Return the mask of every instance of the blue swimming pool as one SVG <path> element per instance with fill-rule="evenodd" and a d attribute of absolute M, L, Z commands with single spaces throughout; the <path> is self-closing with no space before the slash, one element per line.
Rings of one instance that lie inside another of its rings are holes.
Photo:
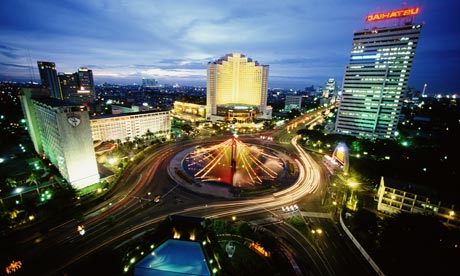
<path fill-rule="evenodd" d="M 138 262 L 135 266 L 134 275 L 137 276 L 156 275 L 165 276 L 192 275 L 211 275 L 200 243 L 191 241 L 169 239 L 156 248 L 145 257 Z"/>

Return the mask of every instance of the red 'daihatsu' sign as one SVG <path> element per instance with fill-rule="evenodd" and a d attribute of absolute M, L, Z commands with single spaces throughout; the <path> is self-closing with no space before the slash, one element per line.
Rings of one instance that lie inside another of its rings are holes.
<path fill-rule="evenodd" d="M 416 15 L 420 13 L 420 7 L 415 7 L 413 8 L 409 8 L 392 11 L 387 12 L 383 12 L 372 14 L 367 15 L 366 20 L 367 21 L 376 21 L 392 19 L 399 18 Z"/>

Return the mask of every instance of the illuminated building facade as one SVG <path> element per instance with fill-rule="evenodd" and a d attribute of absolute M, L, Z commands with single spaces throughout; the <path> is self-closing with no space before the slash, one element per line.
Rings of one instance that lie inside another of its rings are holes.
<path fill-rule="evenodd" d="M 78 89 L 78 74 L 76 73 L 67 73 L 59 72 L 58 77 L 60 88 L 64 99 L 66 100 L 70 99 L 70 98 L 72 94 L 76 94 L 76 92 Z"/>
<path fill-rule="evenodd" d="M 158 87 L 161 85 L 159 85 L 157 80 L 156 79 L 142 78 L 142 87 L 147 88 Z"/>
<path fill-rule="evenodd" d="M 128 138 L 133 141 L 135 137 L 141 137 L 149 132 L 158 137 L 163 137 L 168 139 L 170 136 L 171 127 L 170 122 L 170 111 L 150 111 L 148 112 L 131 113 L 115 115 L 104 115 L 91 118 L 90 124 L 92 135 L 92 140 L 106 141 L 119 139 L 124 142 Z"/>
<path fill-rule="evenodd" d="M 38 154 L 43 155 L 57 168 L 64 179 L 76 189 L 81 189 L 99 181 L 99 176 L 91 134 L 88 111 L 82 107 L 68 102 L 48 97 L 31 97 L 30 93 L 24 91 L 21 97 L 21 102 L 23 106 L 24 115 L 28 124 L 29 132 Z"/>
<path fill-rule="evenodd" d="M 330 78 L 326 81 L 322 96 L 326 98 L 337 94 L 338 90 L 338 86 L 336 81 L 334 78 Z"/>
<path fill-rule="evenodd" d="M 459 210 L 455 211 L 453 206 L 427 196 L 427 191 L 424 191 L 419 187 L 391 179 L 384 180 L 382 176 L 379 188 L 377 192 L 378 202 L 377 209 L 382 212 L 389 214 L 396 214 L 402 212 L 417 213 L 437 216 L 440 220 L 456 226 L 460 228 L 460 221 L 458 218 Z"/>
<path fill-rule="evenodd" d="M 173 110 L 174 114 L 179 115 L 185 115 L 192 118 L 193 119 L 198 119 L 198 120 L 207 118 L 206 117 L 206 106 L 197 104 L 183 102 L 175 101 L 174 104 L 174 108 Z"/>
<path fill-rule="evenodd" d="M 342 93 L 339 106 L 335 128 L 336 133 L 373 139 L 385 139 L 394 138 L 403 101 L 404 93 L 407 86 L 417 45 L 422 27 L 422 25 L 413 23 L 413 16 L 420 10 L 416 7 L 416 12 L 411 9 L 382 13 L 368 16 L 368 24 L 373 24 L 372 28 L 355 32 L 353 40 L 349 64 L 346 67 L 344 76 Z M 398 24 L 387 27 L 376 27 L 377 20 L 398 20 Z M 412 11 L 404 13 L 405 10 Z"/>
<path fill-rule="evenodd" d="M 37 61 L 41 82 L 42 85 L 46 87 L 50 90 L 50 96 L 57 99 L 63 99 L 59 86 L 57 75 L 56 67 L 54 62 L 41 61 Z"/>
<path fill-rule="evenodd" d="M 22 111 L 27 122 L 27 129 L 30 136 L 36 152 L 40 154 L 43 153 L 43 149 L 41 140 L 40 131 L 37 120 L 37 118 L 34 107 L 32 101 L 32 97 L 49 97 L 49 89 L 45 88 L 22 88 L 19 96 L 21 103 Z"/>
<path fill-rule="evenodd" d="M 78 82 L 79 86 L 78 87 L 77 94 L 73 96 L 80 100 L 76 102 L 93 102 L 95 98 L 95 90 L 92 70 L 89 69 L 85 67 L 80 67 L 77 73 L 78 75 Z M 77 99 L 70 99 L 75 101 Z"/>
<path fill-rule="evenodd" d="M 63 99 L 71 101 L 79 104 L 83 104 L 92 103 L 95 98 L 95 90 L 93 77 L 92 70 L 85 67 L 81 67 L 78 72 L 74 73 L 59 73 L 58 77 L 60 89 Z"/>
<path fill-rule="evenodd" d="M 208 63 L 207 74 L 207 99 L 206 116 L 210 118 L 214 116 L 223 117 L 217 115 L 219 106 L 231 105 L 234 106 L 253 106 L 257 111 L 258 117 L 265 118 L 271 118 L 271 109 L 267 107 L 267 99 L 268 65 L 261 65 L 257 62 L 246 56 L 238 53 L 231 53 L 215 61 Z"/>
<path fill-rule="evenodd" d="M 288 95 L 286 95 L 285 102 L 285 106 L 284 110 L 287 111 L 289 111 L 293 109 L 296 109 L 301 110 L 302 96 Z"/>
<path fill-rule="evenodd" d="M 112 114 L 122 114 L 139 112 L 143 112 L 150 111 L 153 109 L 151 106 L 145 105 L 128 105 L 112 104 L 111 106 Z"/>

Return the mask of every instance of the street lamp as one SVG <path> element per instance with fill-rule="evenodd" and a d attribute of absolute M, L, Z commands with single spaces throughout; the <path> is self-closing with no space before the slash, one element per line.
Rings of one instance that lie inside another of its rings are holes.
<path fill-rule="evenodd" d="M 354 191 L 358 186 L 359 184 L 357 182 L 351 181 L 347 183 L 347 184 L 351 191 L 351 194 L 349 200 L 347 202 L 348 207 L 353 210 L 357 209 L 356 208 L 357 202 L 357 200 L 354 200 Z"/>
<path fill-rule="evenodd" d="M 17 187 L 15 190 L 15 192 L 19 194 L 20 195 L 21 203 L 23 202 L 22 193 L 22 191 L 25 189 L 21 187 Z"/>
<path fill-rule="evenodd" d="M 312 229 L 311 232 L 316 243 L 318 242 L 317 238 L 318 238 L 319 235 L 320 237 L 323 231 L 321 230 L 323 229 L 318 228 L 316 229 Z"/>
<path fill-rule="evenodd" d="M 449 210 L 449 215 L 447 221 L 448 224 L 452 218 L 453 220 L 453 218 L 455 214 L 455 213 L 452 209 L 450 212 Z"/>
<path fill-rule="evenodd" d="M 84 226 L 85 225 L 78 225 L 77 228 L 77 230 L 81 236 L 85 235 L 85 231 L 86 233 Z"/>

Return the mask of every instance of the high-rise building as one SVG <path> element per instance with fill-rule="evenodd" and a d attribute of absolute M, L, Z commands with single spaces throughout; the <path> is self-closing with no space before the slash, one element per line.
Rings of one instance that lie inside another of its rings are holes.
<path fill-rule="evenodd" d="M 385 139 L 394 137 L 396 132 L 404 95 L 408 82 L 417 45 L 422 27 L 422 24 L 414 24 L 414 16 L 419 13 L 420 8 L 407 8 L 405 9 L 368 15 L 366 20 L 370 28 L 355 32 L 354 35 L 349 63 L 346 67 L 344 76 L 342 93 L 339 106 L 335 128 L 336 133 L 369 138 Z M 377 25 L 383 22 L 391 27 Z"/>
<path fill-rule="evenodd" d="M 206 113 L 208 117 L 228 117 L 229 112 L 235 114 L 235 112 L 240 113 L 241 109 L 250 114 L 255 113 L 258 117 L 267 118 L 271 117 L 271 108 L 267 108 L 267 97 L 268 65 L 261 65 L 257 62 L 246 56 L 238 53 L 231 53 L 215 61 L 208 63 L 207 72 L 207 107 Z M 243 120 L 247 120 L 248 116 L 242 116 Z M 238 118 L 232 116 L 233 119 L 238 120 Z"/>
<path fill-rule="evenodd" d="M 95 90 L 93 76 L 92 70 L 89 69 L 85 67 L 81 67 L 78 71 L 78 77 L 79 89 L 77 90 L 77 94 L 78 94 L 80 98 L 84 99 L 90 102 L 93 102 L 95 98 Z"/>
<path fill-rule="evenodd" d="M 142 87 L 149 88 L 155 87 L 159 87 L 158 81 L 156 79 L 142 78 Z"/>
<path fill-rule="evenodd" d="M 326 98 L 330 97 L 338 93 L 338 88 L 336 80 L 334 78 L 330 78 L 326 81 L 322 96 Z"/>
<path fill-rule="evenodd" d="M 92 70 L 85 67 L 80 67 L 78 72 L 72 73 L 59 73 L 58 76 L 61 93 L 63 99 L 71 101 L 77 104 L 83 104 L 92 103 L 95 98 L 95 90 L 93 77 Z"/>
<path fill-rule="evenodd" d="M 99 182 L 99 176 L 91 132 L 89 117 L 88 111 L 82 107 L 69 102 L 48 97 L 34 97 L 34 94 L 29 91 L 24 91 L 20 97 L 24 113 L 28 126 L 31 137 L 38 154 L 42 155 L 50 160 L 53 165 L 58 169 L 63 178 L 75 188 L 80 189 L 95 183 Z"/>
<path fill-rule="evenodd" d="M 291 111 L 292 109 L 296 109 L 301 110 L 302 96 L 292 95 L 286 95 L 285 102 L 285 111 Z"/>
<path fill-rule="evenodd" d="M 61 91 L 64 100 L 69 100 L 72 96 L 72 95 L 76 94 L 79 87 L 78 80 L 78 74 L 76 73 L 65 73 L 59 72 L 58 74 L 58 78 Z"/>
<path fill-rule="evenodd" d="M 38 125 L 37 118 L 34 107 L 32 102 L 32 98 L 46 98 L 50 97 L 49 89 L 45 88 L 21 88 L 21 93 L 19 97 L 21 102 L 22 111 L 27 123 L 27 129 L 32 141 L 34 148 L 37 153 L 43 153 L 43 148 L 40 134 L 40 130 Z"/>
<path fill-rule="evenodd" d="M 41 84 L 48 88 L 50 91 L 50 96 L 54 98 L 61 99 L 63 99 L 59 86 L 58 81 L 56 67 L 54 62 L 41 61 L 37 61 L 41 82 Z"/>

